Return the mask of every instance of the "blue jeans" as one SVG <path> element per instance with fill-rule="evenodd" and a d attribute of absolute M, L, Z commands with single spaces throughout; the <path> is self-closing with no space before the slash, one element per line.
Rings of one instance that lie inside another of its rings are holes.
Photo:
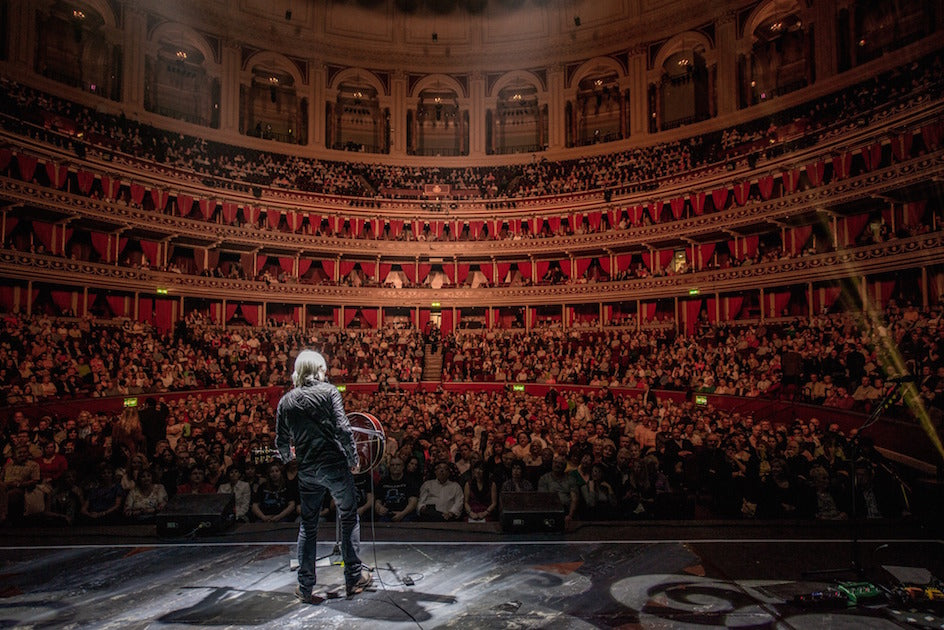
<path fill-rule="evenodd" d="M 317 556 L 317 528 L 325 491 L 329 491 L 337 506 L 337 517 L 340 521 L 342 558 L 344 562 L 345 585 L 351 586 L 360 578 L 362 566 L 358 553 L 360 546 L 360 532 L 353 475 L 344 463 L 327 463 L 319 466 L 304 478 L 300 475 L 301 520 L 298 537 L 298 558 L 299 562 L 298 583 L 303 594 L 309 594 L 316 582 L 315 564 Z"/>

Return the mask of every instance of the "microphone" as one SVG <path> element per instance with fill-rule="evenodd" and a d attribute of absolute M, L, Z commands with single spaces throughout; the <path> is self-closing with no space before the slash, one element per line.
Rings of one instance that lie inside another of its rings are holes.
<path fill-rule="evenodd" d="M 894 383 L 911 383 L 916 382 L 916 377 L 913 375 L 902 375 L 887 379 L 887 382 Z"/>

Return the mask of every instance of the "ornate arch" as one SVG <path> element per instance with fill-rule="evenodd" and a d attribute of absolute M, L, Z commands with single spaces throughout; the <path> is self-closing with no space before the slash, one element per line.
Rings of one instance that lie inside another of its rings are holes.
<path fill-rule="evenodd" d="M 70 0 L 67 5 L 80 9 L 84 6 L 95 11 L 103 20 L 105 28 L 114 29 L 118 28 L 118 21 L 108 0 Z"/>
<path fill-rule="evenodd" d="M 293 77 L 296 87 L 308 84 L 307 78 L 302 76 L 294 63 L 282 54 L 272 51 L 261 51 L 254 54 L 247 59 L 242 69 L 243 72 L 249 72 L 255 65 L 263 65 L 272 67 L 285 72 Z"/>
<path fill-rule="evenodd" d="M 590 59 L 583 63 L 573 74 L 570 79 L 569 87 L 572 88 L 580 83 L 586 77 L 594 73 L 602 71 L 613 71 L 621 78 L 625 77 L 625 72 L 622 66 L 616 60 L 609 57 L 602 56 Z"/>
<path fill-rule="evenodd" d="M 507 73 L 497 80 L 492 87 L 488 97 L 497 97 L 501 90 L 517 82 L 523 82 L 535 87 L 538 94 L 543 93 L 542 83 L 538 77 L 531 72 L 523 70 L 516 70 Z"/>
<path fill-rule="evenodd" d="M 452 77 L 444 74 L 432 74 L 424 77 L 415 84 L 412 89 L 410 94 L 410 98 L 418 98 L 420 93 L 424 90 L 430 88 L 449 88 L 454 90 L 460 99 L 467 99 L 468 95 L 462 85 Z"/>
<path fill-rule="evenodd" d="M 382 83 L 373 72 L 360 68 L 347 68 L 334 76 L 328 88 L 330 90 L 336 90 L 340 89 L 340 85 L 346 81 L 357 81 L 366 83 L 376 90 L 378 97 L 389 97 Z"/>
<path fill-rule="evenodd" d="M 181 40 L 181 42 L 198 50 L 204 57 L 205 61 L 217 66 L 218 64 L 213 48 L 210 46 L 205 37 L 187 25 L 177 22 L 164 22 L 158 26 L 150 33 L 148 44 L 152 46 L 157 46 L 163 37 L 172 40 Z"/>
<path fill-rule="evenodd" d="M 677 35 L 666 41 L 660 49 L 654 61 L 654 69 L 658 70 L 662 68 L 668 58 L 677 53 L 702 48 L 705 52 L 704 56 L 707 62 L 713 55 L 714 49 L 710 40 L 704 34 L 694 31 L 687 31 Z M 710 51 L 712 55 L 707 55 Z"/>
<path fill-rule="evenodd" d="M 755 31 L 761 24 L 769 19 L 788 15 L 796 13 L 802 13 L 803 8 L 798 0 L 769 0 L 754 9 L 744 24 L 744 32 L 740 35 L 750 41 Z"/>

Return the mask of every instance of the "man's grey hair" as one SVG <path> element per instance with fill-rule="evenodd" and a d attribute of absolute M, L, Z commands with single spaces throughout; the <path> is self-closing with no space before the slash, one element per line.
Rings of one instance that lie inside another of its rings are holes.
<path fill-rule="evenodd" d="M 297 357 L 294 364 L 294 371 L 292 375 L 293 384 L 297 387 L 307 384 L 310 385 L 320 381 L 325 381 L 327 376 L 327 365 L 325 359 L 320 353 L 310 350 L 303 350 Z"/>

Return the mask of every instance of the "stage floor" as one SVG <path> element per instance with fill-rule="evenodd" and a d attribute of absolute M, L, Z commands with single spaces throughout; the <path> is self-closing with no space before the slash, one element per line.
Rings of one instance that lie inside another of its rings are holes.
<path fill-rule="evenodd" d="M 944 608 L 907 610 L 881 601 L 858 607 L 803 608 L 792 603 L 793 595 L 820 590 L 830 579 L 803 577 L 806 571 L 851 567 L 855 553 L 869 580 L 889 585 L 894 581 L 887 567 L 908 567 L 944 576 L 944 543 L 918 529 L 869 527 L 853 547 L 846 527 L 739 524 L 690 525 L 648 523 L 643 526 L 584 524 L 565 534 L 504 535 L 490 525 L 426 527 L 418 526 L 363 528 L 362 560 L 376 568 L 374 588 L 352 599 L 328 598 L 319 606 L 299 604 L 293 595 L 297 575 L 289 567 L 294 526 L 246 526 L 212 537 L 178 540 L 157 539 L 148 528 L 101 530 L 3 530 L 0 551 L 0 627 L 65 628 L 213 628 L 234 627 L 429 628 L 859 628 L 944 627 Z M 325 558 L 317 568 L 321 593 L 343 589 L 342 569 Z M 334 530 L 330 524 L 322 529 L 320 550 L 327 555 L 333 548 Z"/>

